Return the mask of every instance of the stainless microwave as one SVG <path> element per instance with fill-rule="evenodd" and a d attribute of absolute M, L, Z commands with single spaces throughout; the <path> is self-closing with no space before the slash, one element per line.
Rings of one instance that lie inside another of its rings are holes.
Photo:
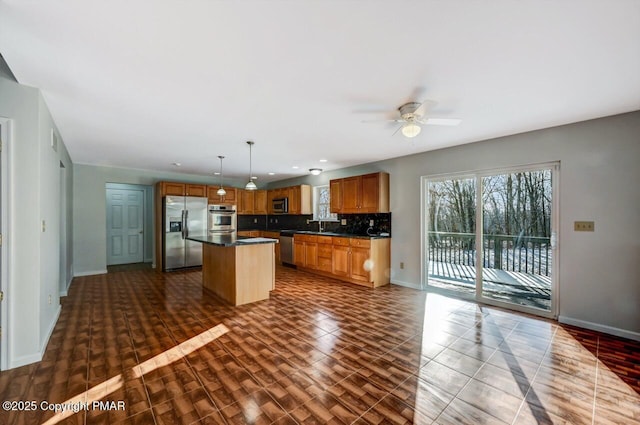
<path fill-rule="evenodd" d="M 285 198 L 276 198 L 272 200 L 272 209 L 274 214 L 284 214 L 288 213 L 288 198 L 284 197 Z"/>

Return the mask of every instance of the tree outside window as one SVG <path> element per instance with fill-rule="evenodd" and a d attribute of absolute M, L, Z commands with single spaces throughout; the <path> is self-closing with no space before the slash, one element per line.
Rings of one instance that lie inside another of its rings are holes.
<path fill-rule="evenodd" d="M 314 201 L 314 211 L 313 215 L 314 220 L 331 221 L 338 221 L 337 213 L 330 213 L 330 189 L 328 185 L 324 186 L 318 186 L 314 187 L 314 193 L 313 197 Z"/>

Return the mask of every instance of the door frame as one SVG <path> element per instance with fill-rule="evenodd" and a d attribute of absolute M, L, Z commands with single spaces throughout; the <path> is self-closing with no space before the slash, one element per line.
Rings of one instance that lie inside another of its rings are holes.
<path fill-rule="evenodd" d="M 107 226 L 107 220 L 108 208 L 106 200 L 107 189 L 143 190 L 143 263 L 151 263 L 153 260 L 154 249 L 153 210 L 153 186 L 140 184 L 118 183 L 107 182 L 104 189 L 105 209 L 105 260 L 106 265 L 108 262 L 108 253 L 106 232 L 108 231 Z"/>
<path fill-rule="evenodd" d="M 11 331 L 8 320 L 9 316 L 9 306 L 10 292 L 8 289 L 10 280 L 11 250 L 9 249 L 11 241 L 10 236 L 10 214 L 9 201 L 11 197 L 10 190 L 10 172 L 11 160 L 10 160 L 13 125 L 12 120 L 4 117 L 0 117 L 0 137 L 2 144 L 0 155 L 0 219 L 1 221 L 0 228 L 2 232 L 2 245 L 0 248 L 0 290 L 2 290 L 5 296 L 0 307 L 0 325 L 3 331 L 0 337 L 0 370 L 6 370 L 9 364 L 8 353 L 8 347 L 9 335 Z"/>
<path fill-rule="evenodd" d="M 559 283 L 560 269 L 559 228 L 560 210 L 559 206 L 560 176 L 560 161 L 548 162 L 462 172 L 443 173 L 421 177 L 421 286 L 423 290 L 494 306 L 548 318 L 557 319 L 559 312 Z M 483 244 L 477 241 L 482 241 L 483 231 L 483 209 L 478 207 L 478 203 L 482 198 L 482 178 L 498 174 L 532 171 L 542 169 L 551 169 L 552 174 L 551 229 L 552 239 L 555 234 L 555 248 L 553 248 L 551 283 L 551 306 L 549 311 L 496 300 L 482 296 L 482 274 L 483 270 L 482 257 Z M 429 210 L 427 206 L 428 196 L 428 185 L 430 181 L 439 180 L 464 178 L 472 177 L 476 178 L 476 279 L 475 294 L 471 295 L 428 285 L 428 239 L 426 235 L 429 228 Z"/>

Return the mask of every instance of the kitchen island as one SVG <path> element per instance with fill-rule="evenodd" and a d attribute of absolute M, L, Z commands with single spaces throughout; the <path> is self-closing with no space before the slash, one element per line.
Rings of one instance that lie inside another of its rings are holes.
<path fill-rule="evenodd" d="M 279 240 L 268 238 L 247 238 L 239 237 L 235 235 L 220 235 L 190 236 L 186 238 L 203 244 L 203 258 L 202 275 L 203 287 L 211 291 L 224 300 L 235 306 L 255 302 L 269 298 L 270 291 L 274 289 L 275 283 L 275 264 L 274 245 Z"/>

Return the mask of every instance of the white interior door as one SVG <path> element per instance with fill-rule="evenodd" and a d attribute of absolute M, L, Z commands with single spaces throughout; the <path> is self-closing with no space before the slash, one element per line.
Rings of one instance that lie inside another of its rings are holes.
<path fill-rule="evenodd" d="M 143 231 L 144 223 L 143 204 L 144 194 L 142 190 L 117 189 L 106 189 L 107 201 L 107 265 L 113 265 L 143 262 L 144 256 Z"/>

